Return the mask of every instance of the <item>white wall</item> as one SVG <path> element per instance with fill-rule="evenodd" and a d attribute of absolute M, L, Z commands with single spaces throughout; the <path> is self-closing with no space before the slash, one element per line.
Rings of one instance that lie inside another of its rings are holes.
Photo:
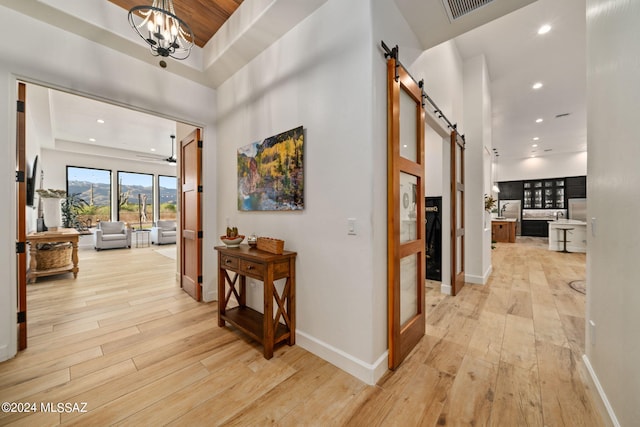
<path fill-rule="evenodd" d="M 423 52 L 417 60 L 411 64 L 411 71 L 415 78 L 419 80 L 424 79 L 426 93 L 438 106 L 452 123 L 458 123 L 461 132 L 464 133 L 463 114 L 463 77 L 462 73 L 463 63 L 454 41 L 448 41 Z M 445 164 L 443 153 L 449 150 L 449 137 L 443 138 L 429 126 L 425 130 L 426 173 L 426 195 L 435 197 L 443 195 L 443 189 L 448 192 L 449 172 L 448 162 Z M 431 105 L 427 103 L 426 110 L 432 110 Z M 440 122 L 445 125 L 445 121 Z"/>
<path fill-rule="evenodd" d="M 217 125 L 219 196 L 217 230 L 222 233 L 228 220 L 245 234 L 253 233 L 285 240 L 285 249 L 298 252 L 296 267 L 297 343 L 368 382 L 373 382 L 373 373 L 386 347 L 374 348 L 374 341 L 382 343 L 386 329 L 374 330 L 372 326 L 374 316 L 386 319 L 386 311 L 374 312 L 372 297 L 384 289 L 385 277 L 374 277 L 373 207 L 374 179 L 371 112 L 372 94 L 371 59 L 372 49 L 370 4 L 367 0 L 349 1 L 331 0 L 262 53 L 218 88 L 217 107 L 219 118 Z M 236 178 L 237 148 L 300 125 L 304 126 L 305 206 L 302 212 L 239 212 L 236 206 L 237 182 Z M 249 304 L 261 310 L 260 287 L 250 288 Z M 347 236 L 347 218 L 356 218 L 356 236 Z"/>
<path fill-rule="evenodd" d="M 640 289 L 638 282 L 640 275 L 640 240 L 638 236 L 638 213 L 640 209 L 640 180 L 638 132 L 638 123 L 640 91 L 640 51 L 637 43 L 640 38 L 640 2 L 632 1 L 587 0 L 587 126 L 589 159 L 588 166 L 588 218 L 592 218 L 588 232 L 587 277 L 587 308 L 586 361 L 602 392 L 617 425 L 628 426 L 638 425 L 640 418 L 640 365 L 637 360 L 640 353 Z M 589 321 L 595 322 L 595 329 L 590 336 Z"/>
<path fill-rule="evenodd" d="M 472 283 L 485 284 L 491 271 L 491 231 L 490 222 L 484 208 L 484 194 L 491 194 L 491 182 L 485 182 L 485 169 L 489 167 L 490 158 L 485 157 L 487 152 L 491 153 L 492 144 L 491 139 L 491 107 L 490 82 L 486 62 L 483 54 L 464 61 L 464 132 L 466 137 L 465 162 L 465 280 Z"/>
<path fill-rule="evenodd" d="M 12 176 L 15 169 L 15 121 L 16 77 L 105 99 L 164 116 L 202 125 L 205 129 L 204 157 L 215 158 L 215 133 L 213 125 L 215 112 L 215 91 L 172 74 L 92 42 L 0 6 L 0 36 L 13 42 L 6 45 L 0 60 L 0 101 L 0 147 L 0 171 L 5 176 Z M 0 361 L 12 357 L 16 351 L 15 325 L 16 287 L 15 249 L 14 245 L 15 227 L 15 184 L 6 179 L 0 186 L 0 199 L 11 201 L 7 209 L 0 210 L 0 222 L 5 223 L 0 241 L 0 255 L 3 278 L 0 282 Z M 203 172 L 204 186 L 204 205 L 211 208 L 203 212 L 204 229 L 215 229 L 215 164 L 206 164 Z M 204 250 L 204 288 L 216 288 L 216 259 L 212 251 Z M 214 237 L 205 235 L 204 248 L 211 248 L 214 244 Z"/>
<path fill-rule="evenodd" d="M 587 174 L 587 151 L 582 152 L 564 153 L 532 158 L 508 159 L 500 157 L 495 168 L 495 180 L 499 182 L 506 181 L 541 179 L 574 176 L 583 176 Z"/>

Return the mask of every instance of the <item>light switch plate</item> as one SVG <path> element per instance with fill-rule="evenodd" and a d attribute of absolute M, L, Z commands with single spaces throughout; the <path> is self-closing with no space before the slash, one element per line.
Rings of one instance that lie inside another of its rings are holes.
<path fill-rule="evenodd" d="M 348 235 L 356 235 L 356 219 L 354 218 L 349 218 L 347 219 L 348 231 Z"/>

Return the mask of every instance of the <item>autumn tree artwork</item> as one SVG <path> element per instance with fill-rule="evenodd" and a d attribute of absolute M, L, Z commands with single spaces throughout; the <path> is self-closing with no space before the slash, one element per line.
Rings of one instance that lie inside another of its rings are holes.
<path fill-rule="evenodd" d="M 237 167 L 238 181 L 238 210 L 245 211 L 261 211 L 300 210 L 304 209 L 304 169 L 303 165 L 304 141 L 303 126 L 296 128 L 265 139 L 261 142 L 256 142 L 239 148 L 237 153 L 238 163 Z"/>

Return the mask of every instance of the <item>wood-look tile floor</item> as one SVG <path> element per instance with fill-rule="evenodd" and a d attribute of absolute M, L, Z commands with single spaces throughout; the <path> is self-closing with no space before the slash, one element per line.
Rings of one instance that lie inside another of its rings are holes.
<path fill-rule="evenodd" d="M 466 285 L 457 297 L 443 296 L 434 285 L 427 285 L 427 334 L 399 369 L 384 376 L 377 386 L 369 386 L 297 346 L 277 348 L 273 359 L 265 361 L 258 346 L 228 328 L 217 328 L 215 303 L 195 303 L 175 285 L 175 262 L 148 248 L 95 252 L 89 249 L 81 252 L 79 277 L 40 281 L 28 287 L 29 348 L 13 359 L 0 364 L 0 402 L 36 402 L 38 413 L 0 413 L 0 425 L 219 425 L 260 426 L 270 424 L 289 426 L 410 426 L 463 425 L 486 426 L 604 426 L 584 376 L 581 357 L 584 351 L 584 296 L 568 287 L 568 281 L 585 278 L 585 254 L 559 254 L 530 243 L 498 244 L 493 253 L 493 274 L 487 286 Z M 87 412 L 42 412 L 40 404 L 85 403 Z"/>

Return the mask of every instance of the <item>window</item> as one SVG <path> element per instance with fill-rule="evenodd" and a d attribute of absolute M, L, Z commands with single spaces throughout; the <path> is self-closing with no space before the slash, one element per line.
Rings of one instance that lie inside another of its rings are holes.
<path fill-rule="evenodd" d="M 109 170 L 87 168 L 83 167 L 67 166 L 67 192 L 68 196 L 75 195 L 84 201 L 78 212 L 78 220 L 88 227 L 94 226 L 99 221 L 109 221 L 111 218 L 111 171 Z"/>
<path fill-rule="evenodd" d="M 159 206 L 159 220 L 176 220 L 177 204 L 177 177 L 158 175 L 158 182 Z"/>
<path fill-rule="evenodd" d="M 118 207 L 118 220 L 126 222 L 135 228 L 150 228 L 153 224 L 154 217 L 153 206 L 153 175 L 140 173 L 124 172 L 118 171 L 118 195 L 117 199 Z"/>

